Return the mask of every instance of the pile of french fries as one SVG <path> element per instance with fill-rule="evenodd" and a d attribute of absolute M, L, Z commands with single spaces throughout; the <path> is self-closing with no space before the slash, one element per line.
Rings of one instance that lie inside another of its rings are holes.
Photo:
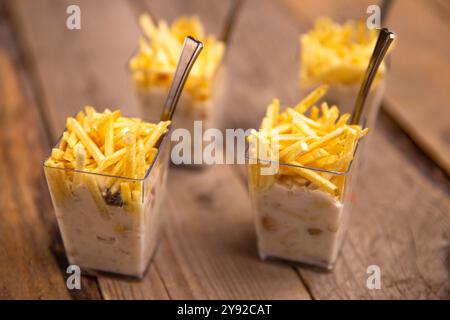
<path fill-rule="evenodd" d="M 66 199 L 76 193 L 77 188 L 86 186 L 91 194 L 100 212 L 107 216 L 108 212 L 106 204 L 131 207 L 131 203 L 141 201 L 142 181 L 127 180 L 123 178 L 143 179 L 158 150 L 155 146 L 161 137 L 167 132 L 170 121 L 162 121 L 157 124 L 148 123 L 136 118 L 123 117 L 119 111 L 111 111 L 107 109 L 102 113 L 98 113 L 93 107 L 87 106 L 74 117 L 68 117 L 66 123 L 66 131 L 64 132 L 58 147 L 52 149 L 51 155 L 45 162 L 45 166 L 50 168 L 46 172 L 54 197 L 60 205 Z M 57 170 L 53 168 L 62 169 L 67 170 Z"/>
<path fill-rule="evenodd" d="M 251 144 L 250 157 L 259 160 L 250 165 L 250 182 L 255 186 L 261 189 L 269 188 L 274 182 L 278 181 L 291 187 L 295 184 L 306 185 L 311 184 L 334 196 L 339 197 L 343 191 L 344 175 L 334 174 L 329 171 L 342 173 L 347 170 L 353 158 L 357 141 L 368 133 L 368 128 L 364 129 L 359 125 L 348 125 L 350 114 L 346 113 L 341 115 L 337 106 L 329 106 L 325 101 L 319 107 L 315 105 L 327 92 L 328 86 L 324 85 L 314 90 L 294 107 L 288 107 L 280 114 L 280 104 L 278 99 L 274 99 L 268 107 L 259 131 L 253 130 L 249 138 Z M 266 166 L 274 161 L 282 163 L 274 175 L 261 175 L 261 166 Z M 305 167 L 324 170 L 328 172 L 303 168 Z M 309 115 L 305 115 L 309 109 Z"/>
<path fill-rule="evenodd" d="M 163 20 L 159 20 L 156 25 L 148 14 L 144 14 L 140 16 L 140 24 L 144 34 L 139 40 L 139 46 L 137 54 L 131 59 L 129 64 L 132 72 L 132 77 L 137 86 L 141 88 L 164 87 L 169 87 L 171 80 L 176 69 L 177 63 L 182 50 L 183 43 L 186 36 L 191 36 L 204 43 L 204 48 L 195 63 L 187 81 L 184 90 L 189 93 L 191 97 L 197 101 L 203 101 L 209 99 L 211 95 L 213 78 L 219 67 L 223 57 L 224 51 L 224 43 L 215 39 L 215 37 L 211 35 L 206 36 L 201 23 L 197 16 L 189 17 L 182 17 L 178 19 L 170 26 Z"/>
<path fill-rule="evenodd" d="M 308 85 L 315 85 L 319 83 L 352 85 L 351 84 L 360 84 L 373 51 L 377 38 L 379 32 L 375 29 L 368 29 L 363 21 L 355 22 L 349 21 L 342 25 L 335 23 L 330 19 L 326 18 L 321 18 L 315 24 L 314 28 L 300 37 L 301 53 L 301 63 L 300 78 L 302 83 Z M 384 74 L 385 70 L 383 63 L 378 71 L 376 81 Z"/>

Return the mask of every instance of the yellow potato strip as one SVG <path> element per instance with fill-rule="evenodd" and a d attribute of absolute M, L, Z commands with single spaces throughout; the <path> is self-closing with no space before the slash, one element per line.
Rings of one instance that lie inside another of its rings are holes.
<path fill-rule="evenodd" d="M 317 186 L 321 188 L 332 195 L 335 196 L 338 189 L 337 186 L 328 180 L 324 178 L 319 174 L 313 171 L 313 170 L 295 167 L 291 167 L 292 171 L 293 170 L 304 178 L 308 180 Z M 290 163 L 297 166 L 301 165 L 297 162 L 294 161 Z"/>
<path fill-rule="evenodd" d="M 121 171 L 123 167 L 123 163 L 122 161 L 118 161 L 111 172 L 112 177 L 113 176 L 119 176 Z M 112 178 L 108 178 L 106 182 L 106 186 L 109 190 L 113 184 L 119 179 L 114 177 Z"/>
<path fill-rule="evenodd" d="M 318 149 L 312 150 L 313 151 L 307 153 L 296 159 L 297 162 L 303 165 L 305 165 L 309 164 L 313 162 L 329 155 L 329 153 L 325 150 L 321 148 L 316 148 Z"/>
<path fill-rule="evenodd" d="M 351 115 L 347 113 L 346 113 L 342 115 L 339 119 L 336 124 L 336 127 L 340 127 L 346 124 L 347 124 L 348 121 Z"/>
<path fill-rule="evenodd" d="M 341 115 L 337 106 L 330 106 L 324 101 L 319 108 L 314 105 L 326 94 L 327 86 L 322 86 L 311 93 L 294 108 L 288 108 L 279 114 L 279 102 L 275 98 L 267 109 L 264 119 L 262 120 L 260 132 L 253 131 L 247 140 L 254 144 L 250 148 L 250 154 L 256 154 L 254 143 L 258 142 L 258 148 L 278 145 L 277 151 L 282 162 L 312 167 L 325 170 L 345 171 L 352 159 L 357 141 L 368 133 L 367 129 L 362 130 L 360 125 L 348 125 L 349 114 Z M 297 168 L 293 172 L 291 167 L 286 168 L 282 166 L 276 176 L 280 183 L 291 185 L 298 180 L 301 185 L 305 185 L 305 179 L 332 195 L 337 195 L 338 190 L 342 190 L 342 185 L 337 185 L 333 182 L 337 181 L 333 173 L 319 172 Z M 274 178 L 260 177 L 257 170 L 264 163 L 259 163 L 255 170 L 250 170 L 251 180 L 255 182 L 258 187 L 269 187 Z M 260 159 L 266 159 L 272 149 L 270 148 L 261 155 L 261 151 L 256 156 Z M 303 114 L 311 105 L 312 107 L 309 118 Z"/>
<path fill-rule="evenodd" d="M 54 168 L 63 168 L 62 163 L 55 163 L 51 158 L 45 161 L 45 165 L 52 168 L 45 168 L 45 172 L 47 180 L 51 188 L 52 195 L 57 205 L 62 206 L 64 205 L 66 199 L 71 197 L 71 193 L 66 181 L 66 176 L 64 171 L 59 169 Z"/>
<path fill-rule="evenodd" d="M 144 150 L 145 153 L 148 153 L 150 150 L 156 143 L 160 138 L 166 131 L 170 123 L 170 121 L 164 121 L 166 122 L 160 121 L 157 125 L 153 130 L 149 137 L 145 143 Z"/>
<path fill-rule="evenodd" d="M 318 129 L 322 127 L 322 124 L 319 123 L 307 117 L 291 108 L 287 108 L 287 110 L 286 110 L 291 117 L 293 117 L 294 121 L 296 120 L 294 119 L 299 119 L 307 124 L 312 128 Z"/>
<path fill-rule="evenodd" d="M 111 217 L 109 212 L 104 201 L 103 197 L 101 193 L 95 176 L 88 174 L 87 174 L 84 180 L 93 199 L 95 204 L 96 204 L 97 208 L 104 219 L 110 219 Z"/>
<path fill-rule="evenodd" d="M 329 155 L 331 156 L 324 157 L 321 159 L 317 160 L 314 164 L 315 167 L 324 168 L 325 168 L 336 163 L 339 159 L 340 158 L 336 155 Z"/>
<path fill-rule="evenodd" d="M 93 157 L 96 161 L 98 163 L 100 163 L 104 158 L 104 156 L 97 146 L 92 140 L 86 133 L 79 123 L 73 118 L 69 117 L 67 120 L 67 127 L 76 134 L 78 138 L 83 144 L 86 149 Z"/>
<path fill-rule="evenodd" d="M 317 136 L 316 132 L 312 129 L 302 120 L 298 118 L 294 120 L 294 125 L 299 131 L 300 132 L 307 136 L 316 137 L 318 137 Z"/>
<path fill-rule="evenodd" d="M 319 109 L 315 106 L 314 105 L 311 109 L 310 118 L 311 119 L 315 121 L 318 120 L 319 116 Z"/>
<path fill-rule="evenodd" d="M 66 200 L 77 194 L 79 186 L 86 186 L 101 216 L 108 220 L 111 216 L 106 203 L 108 194 L 119 194 L 127 203 L 126 210 L 136 213 L 140 212 L 140 201 L 135 201 L 142 196 L 142 182 L 132 182 L 124 180 L 121 176 L 133 178 L 139 177 L 143 178 L 158 150 L 153 146 L 166 131 L 171 121 L 162 122 L 158 124 L 147 123 L 137 118 L 125 118 L 121 116 L 120 111 L 112 111 L 107 109 L 102 113 L 97 113 L 93 107 L 86 106 L 84 110 L 79 112 L 75 118 L 69 117 L 66 123 L 66 129 L 59 144 L 60 148 L 54 148 L 45 163 L 46 165 L 45 171 L 55 204 L 59 206 L 72 203 Z M 52 169 L 47 167 L 61 168 L 65 170 Z"/>
<path fill-rule="evenodd" d="M 306 97 L 298 104 L 294 108 L 297 112 L 302 113 L 306 112 L 306 111 L 309 107 L 313 105 L 325 95 L 328 89 L 328 85 L 323 85 L 318 88 L 312 92 Z"/>
<path fill-rule="evenodd" d="M 133 133 L 129 132 L 124 136 L 124 141 L 126 146 L 125 163 L 125 168 L 124 172 L 125 176 L 131 178 L 135 178 L 136 162 L 136 135 Z"/>
<path fill-rule="evenodd" d="M 129 182 L 121 182 L 120 185 L 120 189 L 122 198 L 125 204 L 129 205 L 131 202 L 131 191 L 130 187 Z"/>
<path fill-rule="evenodd" d="M 273 133 L 277 134 L 281 134 L 286 133 L 290 131 L 292 127 L 292 124 L 288 123 L 280 125 L 274 127 L 272 130 Z"/>
<path fill-rule="evenodd" d="M 312 150 L 316 148 L 321 146 L 331 140 L 338 137 L 344 133 L 344 128 L 342 127 L 337 129 L 318 139 L 317 141 L 313 142 L 309 145 L 309 149 Z"/>
<path fill-rule="evenodd" d="M 71 132 L 68 137 L 67 141 L 69 146 L 73 149 L 78 141 L 78 139 L 75 133 L 76 132 Z"/>
<path fill-rule="evenodd" d="M 105 139 L 105 156 L 109 156 L 113 154 L 114 152 L 114 136 L 113 119 L 113 115 L 111 114 L 107 116 L 105 132 L 106 130 Z"/>
<path fill-rule="evenodd" d="M 154 158 L 156 155 L 158 151 L 159 150 L 155 148 L 151 148 L 148 154 L 147 158 L 148 160 L 148 164 L 151 164 L 153 162 Z M 146 174 L 148 167 L 144 170 L 144 175 Z"/>
<path fill-rule="evenodd" d="M 146 172 L 146 156 L 144 150 L 144 143 L 142 139 L 141 138 L 138 142 L 137 146 L 138 150 L 137 163 L 137 168 L 136 170 L 137 174 L 137 178 L 142 179 L 144 176 Z"/>
<path fill-rule="evenodd" d="M 76 158 L 75 159 L 75 170 L 79 171 L 83 171 L 85 166 L 86 158 L 86 153 L 84 147 L 80 145 L 77 145 L 75 149 Z M 73 182 L 74 186 L 77 186 L 81 184 L 83 173 L 75 172 L 74 173 Z"/>
<path fill-rule="evenodd" d="M 303 148 L 304 148 L 304 144 L 301 144 L 305 142 L 301 141 L 298 141 L 285 148 L 279 152 L 279 157 L 282 159 L 289 153 L 298 149 Z"/>
<path fill-rule="evenodd" d="M 296 141 L 300 140 L 304 141 L 305 140 L 305 136 L 300 134 L 279 134 L 281 135 L 277 135 L 277 140 L 280 141 Z"/>
<path fill-rule="evenodd" d="M 61 149 L 55 148 L 53 148 L 51 153 L 51 157 L 56 160 L 61 160 L 63 157 L 65 153 Z"/>
<path fill-rule="evenodd" d="M 122 148 L 103 160 L 98 167 L 99 168 L 95 171 L 98 172 L 100 172 L 104 170 L 110 166 L 114 164 L 123 158 L 126 153 L 126 148 Z"/>
<path fill-rule="evenodd" d="M 278 123 L 279 113 L 280 103 L 278 99 L 273 99 L 272 104 L 271 114 L 270 116 L 271 120 L 272 120 L 270 125 L 272 129 Z"/>

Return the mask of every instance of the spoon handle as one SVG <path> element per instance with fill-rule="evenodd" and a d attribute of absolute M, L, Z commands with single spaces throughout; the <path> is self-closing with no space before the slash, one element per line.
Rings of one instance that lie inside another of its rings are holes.
<path fill-rule="evenodd" d="M 393 0 L 383 0 L 381 4 L 381 10 L 380 8 L 381 14 L 381 26 L 385 26 L 386 21 L 388 17 L 391 7 L 392 9 Z"/>
<path fill-rule="evenodd" d="M 224 26 L 221 34 L 220 39 L 223 43 L 228 44 L 231 35 L 235 25 L 236 19 L 244 1 L 245 0 L 234 0 L 228 12 Z"/>
<path fill-rule="evenodd" d="M 386 54 L 388 49 L 395 37 L 394 33 L 390 32 L 387 28 L 380 29 L 380 31 L 375 47 L 367 68 L 356 100 L 354 109 L 352 115 L 351 124 L 359 124 L 363 109 L 372 84 L 378 69 Z"/>
<path fill-rule="evenodd" d="M 184 43 L 182 52 L 170 87 L 168 95 L 165 101 L 164 106 L 163 112 L 161 116 L 161 121 L 171 120 L 173 116 L 174 112 L 185 83 L 193 65 L 202 49 L 204 45 L 200 42 L 191 37 L 186 37 Z"/>

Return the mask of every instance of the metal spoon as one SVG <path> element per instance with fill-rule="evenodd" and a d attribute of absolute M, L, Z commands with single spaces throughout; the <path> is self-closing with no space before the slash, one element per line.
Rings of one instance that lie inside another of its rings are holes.
<path fill-rule="evenodd" d="M 383 0 L 381 4 L 380 12 L 381 16 L 381 26 L 385 26 L 385 23 L 389 14 L 391 7 L 392 9 L 393 0 Z"/>
<path fill-rule="evenodd" d="M 376 44 L 367 69 L 364 76 L 356 101 L 351 120 L 351 124 L 359 124 L 363 109 L 372 84 L 378 69 L 386 54 L 388 49 L 395 37 L 395 34 L 391 32 L 386 28 L 380 29 L 380 32 Z"/>
<path fill-rule="evenodd" d="M 164 108 L 160 120 L 163 121 L 171 120 L 173 116 L 176 107 L 180 96 L 183 89 L 188 76 L 199 54 L 203 47 L 203 44 L 199 41 L 191 37 L 186 37 L 184 43 L 181 55 L 177 65 L 177 67 L 170 86 L 169 92 L 164 104 Z"/>
<path fill-rule="evenodd" d="M 245 0 L 234 0 L 228 12 L 224 26 L 221 34 L 220 39 L 224 44 L 228 44 L 231 35 L 236 21 L 237 16 L 244 1 Z"/>
<path fill-rule="evenodd" d="M 186 37 L 184 43 L 181 55 L 180 56 L 175 73 L 172 80 L 168 95 L 166 98 L 163 111 L 160 118 L 161 121 L 172 120 L 176 107 L 188 76 L 195 62 L 203 47 L 203 44 L 199 41 L 191 37 Z M 162 136 L 155 146 L 158 149 L 162 141 Z"/>

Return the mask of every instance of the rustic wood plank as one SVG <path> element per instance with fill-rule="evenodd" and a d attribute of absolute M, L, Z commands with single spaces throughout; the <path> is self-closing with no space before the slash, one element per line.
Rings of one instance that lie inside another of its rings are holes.
<path fill-rule="evenodd" d="M 19 299 L 100 299 L 100 294 L 95 279 L 82 278 L 82 290 L 68 291 L 65 284 L 65 267 L 60 262 L 66 258 L 57 251 L 62 245 L 60 238 L 54 239 L 51 235 L 56 226 L 42 169 L 42 158 L 48 149 L 49 143 L 44 129 L 39 121 L 39 115 L 34 97 L 28 90 L 29 86 L 23 67 L 18 66 L 19 61 L 12 37 L 12 31 L 8 23 L 8 17 L 3 7 L 0 7 L 0 96 L 1 128 L 0 141 L 2 145 L 0 170 L 4 187 L 0 201 L 8 209 L 1 211 L 2 221 L 0 233 L 4 239 L 0 261 L 0 298 Z"/>
<path fill-rule="evenodd" d="M 318 299 L 337 298 L 449 298 L 449 248 L 450 204 L 448 183 L 437 168 L 423 158 L 420 153 L 387 117 L 383 116 L 379 121 L 367 158 L 357 206 L 349 236 L 334 272 L 330 274 L 321 274 L 304 269 L 298 269 L 314 298 Z M 269 40 L 250 37 L 258 32 L 262 34 L 281 34 L 296 40 L 299 33 L 308 29 L 319 14 L 327 14 L 341 21 L 353 16 L 364 15 L 366 6 L 363 1 L 357 5 L 352 1 L 332 1 L 319 4 L 315 1 L 285 1 L 285 24 L 278 24 L 251 26 L 256 19 L 268 20 L 264 12 L 271 12 L 271 18 L 280 9 L 262 2 L 243 14 L 236 42 L 245 46 L 268 45 Z M 272 60 L 262 57 L 258 64 L 265 66 L 265 77 L 258 80 L 263 84 L 254 85 L 251 80 L 256 78 L 257 68 L 253 63 L 259 57 L 241 57 L 246 50 L 230 52 L 232 71 L 235 75 L 239 72 L 233 69 L 241 67 L 245 62 L 254 67 L 250 73 L 239 78 L 241 83 L 249 84 L 241 90 L 250 92 L 266 86 L 275 89 L 278 83 L 285 88 L 272 94 L 282 98 L 282 102 L 290 103 L 296 99 L 296 82 L 298 63 L 298 46 L 297 42 L 280 40 L 275 47 L 282 53 L 282 59 Z M 244 127 L 258 125 L 259 117 L 253 118 L 254 114 L 262 113 L 270 97 L 263 101 L 258 95 L 241 95 L 246 107 L 244 111 L 234 115 L 240 119 L 239 125 Z M 384 275 L 382 291 L 371 291 L 366 288 L 366 269 L 372 263 L 380 266 Z M 240 95 L 237 88 L 230 96 Z M 286 26 L 291 21 L 296 27 Z"/>
<path fill-rule="evenodd" d="M 335 271 L 330 274 L 320 274 L 304 269 L 298 269 L 315 299 L 334 298 L 448 298 L 448 274 L 449 212 L 448 185 L 433 165 L 427 162 L 387 117 L 383 116 L 379 121 L 364 173 L 367 182 L 362 184 L 357 209 L 352 228 Z M 275 96 L 281 97 L 283 104 L 292 104 L 299 99 L 297 85 L 298 53 L 298 34 L 313 25 L 313 18 L 322 12 L 331 15 L 340 21 L 357 16 L 364 17 L 367 5 L 334 1 L 320 5 L 315 1 L 292 2 L 302 7 L 301 11 L 295 11 L 289 6 L 283 10 L 272 1 L 247 2 L 238 24 L 238 28 L 227 58 L 228 76 L 235 80 L 227 87 L 230 106 L 238 106 L 227 114 L 228 126 L 248 128 L 257 126 L 268 102 Z M 384 274 L 382 291 L 371 291 L 366 288 L 366 269 L 371 263 L 380 265 Z M 245 170 L 238 170 L 239 175 L 245 178 Z M 271 20 L 270 24 L 259 23 Z M 414 192 L 410 189 L 414 182 Z M 263 49 L 271 47 L 268 52 Z"/>
<path fill-rule="evenodd" d="M 250 205 L 246 189 L 233 174 L 231 166 L 217 165 L 198 172 L 190 170 L 175 169 L 171 171 L 169 183 L 170 205 L 166 230 L 166 241 L 162 243 L 156 259 L 156 266 L 163 271 L 161 275 L 172 298 L 177 299 L 308 299 L 309 295 L 306 291 L 294 270 L 287 266 L 260 262 L 257 257 L 256 240 Z"/>
<path fill-rule="evenodd" d="M 450 73 L 445 71 L 450 70 L 450 43 L 441 40 L 450 34 L 448 22 L 448 16 L 445 10 L 437 10 L 444 5 L 435 0 L 429 1 L 415 1 L 396 0 L 392 8 L 386 24 L 398 35 L 392 54 L 392 67 L 389 73 L 387 93 L 383 107 L 420 147 L 443 169 L 450 175 L 450 110 L 447 105 L 448 96 L 447 89 L 450 82 Z M 348 19 L 367 19 L 366 8 L 372 1 L 361 1 L 355 2 L 350 0 L 330 1 L 323 1 L 319 4 L 314 1 L 299 2 L 294 0 L 282 0 L 295 18 L 308 28 L 312 25 L 315 18 L 319 16 L 330 16 L 339 21 L 344 21 Z"/>
<path fill-rule="evenodd" d="M 86 1 L 82 3 L 83 23 L 82 30 L 90 30 L 83 33 L 77 31 L 69 32 L 65 27 L 65 8 L 74 2 L 66 1 L 42 1 L 38 2 L 22 1 L 8 2 L 17 29 L 22 37 L 21 43 L 38 81 L 37 87 L 42 88 L 40 95 L 44 110 L 43 117 L 47 117 L 51 127 L 52 138 L 55 142 L 65 125 L 65 118 L 69 115 L 73 114 L 85 104 L 90 103 L 105 107 L 110 106 L 122 105 L 127 106 L 123 111 L 128 114 L 138 114 L 132 103 L 124 102 L 133 99 L 132 92 L 123 84 L 127 82 L 125 62 L 131 53 L 133 44 L 125 45 L 129 39 L 128 32 L 137 32 L 137 27 L 131 22 L 126 29 L 114 21 L 118 17 L 123 17 L 127 21 L 132 21 L 131 17 L 127 19 L 128 7 L 124 2 L 93 1 Z M 163 288 L 159 278 L 154 272 L 150 272 L 148 276 L 155 284 L 155 288 Z M 101 288 L 111 286 L 111 280 L 100 278 L 99 283 Z M 164 297 L 165 291 L 153 293 L 159 297 Z M 68 46 L 60 46 L 61 42 Z M 101 81 L 107 78 L 111 81 Z M 105 298 L 111 297 L 106 293 Z M 97 19 L 103 23 L 96 23 Z M 122 65 L 116 61 L 123 61 Z M 115 36 L 104 36 L 110 34 Z"/>
<path fill-rule="evenodd" d="M 108 300 L 114 299 L 127 300 L 152 299 L 167 300 L 169 296 L 163 282 L 160 280 L 155 281 L 155 279 L 160 279 L 160 273 L 156 268 L 155 264 L 152 263 L 149 268 L 145 277 L 141 280 L 122 277 L 105 276 L 101 276 L 100 280 L 103 297 Z"/>
<path fill-rule="evenodd" d="M 361 177 L 350 229 L 339 260 L 333 273 L 324 275 L 305 270 L 300 271 L 312 291 L 313 296 L 322 299 L 358 299 L 362 298 L 389 299 L 449 299 L 450 292 L 450 185 L 437 168 L 425 158 L 389 119 L 383 114 L 380 118 L 373 139 Z M 366 289 L 367 267 L 372 264 L 379 265 L 382 273 L 382 290 L 370 290 Z"/>
<path fill-rule="evenodd" d="M 125 298 L 200 298 L 204 297 L 231 298 L 282 298 L 308 299 L 309 296 L 295 271 L 288 266 L 264 264 L 256 259 L 249 202 L 246 191 L 227 167 L 218 167 L 207 171 L 198 172 L 192 171 L 171 173 L 169 184 L 174 193 L 171 204 L 167 210 L 168 222 L 166 226 L 166 234 L 156 255 L 155 262 L 142 282 L 133 282 L 100 276 L 98 280 L 104 297 L 108 299 Z M 53 20 L 69 2 L 61 1 L 57 6 L 50 1 L 39 3 L 40 9 L 31 4 L 20 1 L 12 5 L 24 38 L 25 45 L 30 51 L 30 59 L 34 62 L 44 94 L 47 113 L 56 134 L 66 116 L 87 102 L 102 106 L 106 100 L 120 101 L 125 113 L 133 110 L 132 98 L 127 99 L 133 92 L 125 92 L 120 81 L 116 81 L 117 75 L 110 74 L 106 77 L 93 68 L 113 44 L 121 48 L 119 53 L 109 53 L 114 57 L 114 61 L 103 62 L 101 70 L 113 69 L 133 51 L 138 34 L 135 24 L 135 19 L 129 16 L 129 12 L 124 2 L 80 2 L 84 16 L 95 17 L 97 24 L 83 27 L 86 33 L 77 35 L 67 34 L 75 53 L 68 50 L 56 60 L 51 61 L 45 55 L 58 50 L 63 37 L 55 32 L 49 36 L 50 29 L 55 27 L 54 23 L 37 23 L 41 20 Z M 197 199 L 189 196 L 189 192 L 196 194 L 201 198 L 210 190 L 215 203 L 225 210 L 214 214 Z M 109 32 L 115 35 L 111 38 L 105 37 L 106 31 L 102 21 L 110 21 L 112 16 L 121 21 L 120 32 L 112 28 Z M 83 71 L 70 81 L 51 81 L 56 72 L 68 74 L 76 68 Z M 89 86 L 97 89 L 94 97 L 86 93 L 84 79 L 88 79 Z M 37 44 L 35 39 L 46 38 L 45 44 Z M 216 233 L 222 234 L 226 239 L 216 238 Z M 87 32 L 93 32 L 96 37 L 86 36 Z M 109 4 L 108 12 L 102 9 Z M 218 184 L 223 187 L 212 189 Z M 97 54 L 91 54 L 94 47 Z M 232 190 L 239 190 L 235 196 Z M 237 200 L 230 203 L 232 197 Z M 249 256 L 244 254 L 253 251 Z"/>
<path fill-rule="evenodd" d="M 0 198 L 3 208 L 0 214 L 1 218 L 0 231 L 3 240 L 0 249 L 0 299 L 66 299 L 70 297 L 65 286 L 65 282 L 55 260 L 50 251 L 50 239 L 48 235 L 49 226 L 44 225 L 40 217 L 42 213 L 39 203 L 38 184 L 43 175 L 39 163 L 31 163 L 29 159 L 40 159 L 43 155 L 40 130 L 28 107 L 27 102 L 17 76 L 17 71 L 5 51 L 0 50 L 0 108 L 1 112 L 0 121 L 0 172 L 3 187 Z"/>
<path fill-rule="evenodd" d="M 256 255 L 255 243 L 251 237 L 254 233 L 247 196 L 237 195 L 237 190 L 246 191 L 237 185 L 234 178 L 230 178 L 230 169 L 211 168 L 206 172 L 196 172 L 177 170 L 171 173 L 170 185 L 175 195 L 180 190 L 191 190 L 189 197 L 177 198 L 169 213 L 169 222 L 167 226 L 167 240 L 170 246 L 163 242 L 155 261 L 159 269 L 168 271 L 161 274 L 171 297 L 177 299 L 187 298 L 191 299 L 206 298 L 232 299 L 261 298 L 280 298 L 305 299 L 309 296 L 294 273 L 274 267 L 261 267 L 259 262 L 253 260 Z M 172 21 L 181 15 L 198 15 L 208 31 L 216 35 L 220 34 L 229 4 L 223 1 L 212 1 L 208 3 L 198 0 L 186 2 L 182 1 L 173 1 L 169 3 L 161 1 L 146 1 L 146 5 L 133 6 L 137 14 L 148 11 L 157 19 L 162 18 Z M 248 243 L 241 243 L 243 251 L 247 245 L 253 249 L 252 256 L 246 259 L 243 255 L 231 252 L 216 233 L 234 234 L 233 229 L 246 227 L 247 233 L 240 231 L 242 237 L 249 237 Z M 234 110 L 238 108 L 235 97 L 230 97 L 226 105 L 216 106 L 224 111 L 219 127 L 235 127 Z M 200 193 L 199 199 L 208 202 L 213 200 L 223 206 L 223 219 L 229 218 L 230 223 L 217 224 L 207 207 L 200 201 L 190 198 L 191 194 Z M 254 270 L 241 275 L 232 268 L 229 270 L 212 265 L 210 261 L 216 259 L 228 261 L 240 268 Z M 203 221 L 196 226 L 200 233 L 184 230 L 189 221 Z M 180 253 L 187 257 L 189 265 L 184 267 L 179 260 Z M 202 220 L 210 221 L 205 225 L 210 225 L 210 233 L 201 230 L 206 223 Z M 230 197 L 236 198 L 232 207 L 226 210 Z M 215 189 L 211 195 L 202 196 L 201 193 L 209 189 Z M 231 39 L 230 55 L 237 40 Z M 264 281 L 274 275 L 274 282 L 269 284 Z M 249 283 L 254 283 L 253 288 L 258 290 L 251 290 L 247 287 Z M 180 264 L 175 268 L 171 267 L 174 260 Z M 239 221 L 245 219 L 246 223 L 241 225 L 233 220 Z M 190 239 L 192 246 L 185 248 Z M 233 190 L 235 195 L 225 196 Z M 236 283 L 233 278 L 243 278 Z M 216 189 L 216 185 L 221 185 L 220 191 Z M 227 73 L 230 68 L 227 60 Z M 209 281 L 205 282 L 204 277 L 208 277 Z M 228 91 L 227 81 L 225 90 Z M 221 251 L 225 251 L 222 258 Z M 203 217 L 198 220 L 196 216 Z M 186 219 L 185 224 L 180 224 Z M 265 286 L 261 286 L 262 280 Z"/>
<path fill-rule="evenodd" d="M 450 82 L 450 43 L 441 39 L 450 37 L 450 26 L 447 21 L 441 18 L 436 10 L 434 1 L 419 1 L 398 1 L 392 9 L 392 18 L 389 23 L 398 35 L 398 45 L 392 53 L 393 68 L 390 75 L 385 108 L 389 113 L 422 149 L 441 167 L 450 175 L 450 109 L 448 105 L 448 86 Z M 413 17 L 421 23 L 413 23 L 409 17 Z"/>
<path fill-rule="evenodd" d="M 362 184 L 358 204 L 361 214 L 355 214 L 352 228 L 335 272 L 331 274 L 319 274 L 299 268 L 300 274 L 312 292 L 314 298 L 448 298 L 449 240 L 449 206 L 448 185 L 411 144 L 386 117 L 382 117 L 374 137 L 364 173 L 367 182 Z M 230 174 L 229 168 L 215 167 L 203 172 L 171 171 L 169 184 L 177 195 L 167 212 L 168 221 L 165 238 L 155 258 L 155 272 L 149 272 L 144 281 L 145 285 L 108 279 L 100 279 L 105 298 L 162 297 L 166 294 L 173 298 L 240 298 L 245 297 L 264 298 L 279 297 L 304 298 L 308 297 L 297 277 L 293 277 L 291 269 L 283 265 L 262 263 L 257 261 L 248 206 L 243 187 Z M 306 29 L 305 23 L 310 25 L 314 10 L 306 10 L 312 2 L 304 1 L 302 24 L 297 21 L 291 10 L 283 11 L 277 3 L 269 1 L 249 2 L 245 5 L 227 61 L 231 80 L 239 79 L 239 86 L 235 80 L 227 86 L 230 108 L 226 122 L 228 127 L 251 127 L 257 125 L 268 101 L 274 96 L 280 96 L 284 103 L 293 103 L 299 98 L 296 86 L 298 57 L 296 40 L 300 31 Z M 366 269 L 369 264 L 379 264 L 382 269 L 383 289 L 375 292 L 365 289 Z M 75 93 L 69 97 L 77 106 L 82 103 L 85 96 L 76 83 Z M 87 71 L 92 82 L 99 86 L 105 82 L 111 87 L 113 80 L 93 76 Z M 82 49 L 80 54 L 88 60 L 77 60 L 77 64 L 91 65 L 95 62 Z M 228 197 L 204 196 L 210 189 L 217 188 Z M 198 201 L 177 190 L 190 190 L 204 200 Z M 210 206 L 220 208 L 229 205 L 217 218 Z M 73 90 L 66 84 L 56 86 L 67 95 Z M 221 243 L 216 234 L 230 234 L 234 236 Z M 349 13 L 344 6 L 336 5 L 342 17 Z M 249 280 L 254 279 L 255 283 L 236 283 L 235 278 Z M 201 10 L 203 4 L 197 1 L 190 10 Z M 56 88 L 42 83 L 49 94 Z M 220 13 L 212 10 L 213 23 Z M 114 97 L 119 91 L 109 91 L 105 93 Z M 39 50 L 33 50 L 34 58 L 39 58 Z M 48 75 L 44 70 L 40 75 L 45 80 Z M 48 109 L 52 112 L 61 113 L 65 110 Z M 168 6 L 156 5 L 169 12 Z M 231 205 L 230 198 L 238 197 Z M 132 31 L 128 37 L 135 39 Z M 61 65 L 59 70 L 67 70 Z M 272 50 L 264 52 L 269 46 Z"/>

